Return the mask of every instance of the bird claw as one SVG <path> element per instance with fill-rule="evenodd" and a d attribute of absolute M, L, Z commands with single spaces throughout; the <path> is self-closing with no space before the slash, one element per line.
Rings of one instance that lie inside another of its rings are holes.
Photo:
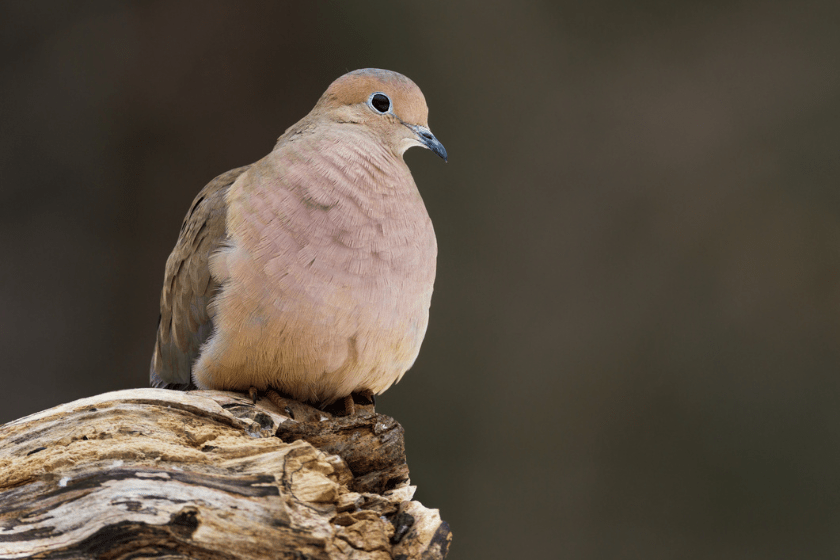
<path fill-rule="evenodd" d="M 281 410 L 291 419 L 295 419 L 295 414 L 291 407 L 289 402 L 274 389 L 269 388 L 266 393 L 267 397 L 274 406 Z"/>
<path fill-rule="evenodd" d="M 376 402 L 375 395 L 372 390 L 368 389 L 363 390 L 352 394 L 365 401 L 365 404 L 370 404 L 375 405 Z"/>

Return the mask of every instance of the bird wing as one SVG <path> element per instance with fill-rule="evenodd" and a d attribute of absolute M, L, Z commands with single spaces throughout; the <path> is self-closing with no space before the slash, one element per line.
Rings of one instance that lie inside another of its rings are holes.
<path fill-rule="evenodd" d="M 208 311 L 208 306 L 220 286 L 211 275 L 209 268 L 209 258 L 226 240 L 226 211 L 225 196 L 229 187 L 249 166 L 244 166 L 227 172 L 215 178 L 201 190 L 194 200 L 182 224 L 178 240 L 166 263 L 165 275 L 160 302 L 160 314 L 155 347 L 150 368 L 150 382 L 153 387 L 186 390 L 195 388 L 191 375 L 191 369 L 203 343 L 213 332 L 212 318 Z"/>

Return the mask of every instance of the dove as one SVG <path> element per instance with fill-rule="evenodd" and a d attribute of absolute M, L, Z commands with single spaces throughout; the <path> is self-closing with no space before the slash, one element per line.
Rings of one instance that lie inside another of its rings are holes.
<path fill-rule="evenodd" d="M 364 68 L 341 76 L 330 85 L 309 114 L 286 130 L 269 154 L 253 164 L 220 174 L 199 192 L 185 216 L 176 245 L 166 262 L 157 334 L 150 369 L 150 382 L 153 387 L 186 390 L 193 388 L 249 392 L 254 400 L 258 391 L 277 391 L 292 398 L 324 406 L 344 398 L 348 413 L 352 411 L 351 394 L 378 395 L 400 380 L 416 360 L 427 329 L 436 268 L 437 244 L 432 223 L 403 155 L 412 146 L 426 147 L 446 161 L 447 152 L 428 127 L 428 108 L 422 92 L 412 80 L 396 72 Z"/>

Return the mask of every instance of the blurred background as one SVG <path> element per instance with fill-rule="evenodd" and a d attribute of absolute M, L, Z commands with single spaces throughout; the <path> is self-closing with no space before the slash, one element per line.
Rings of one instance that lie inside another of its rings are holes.
<path fill-rule="evenodd" d="M 435 224 L 441 253 L 430 326 L 419 360 L 403 381 L 378 399 L 377 408 L 404 424 L 412 478 L 425 505 L 438 508 L 454 530 L 450 558 L 668 559 L 840 558 L 840 72 L 840 3 L 833 1 L 450 2 L 398 3 L 200 1 L 2 2 L 0 14 L 0 422 L 104 391 L 146 386 L 165 262 L 192 197 L 215 175 L 263 157 L 284 130 L 307 113 L 332 79 L 354 68 L 379 67 L 401 71 L 421 86 L 430 105 L 430 126 L 451 154 L 448 165 L 423 149 L 406 155 Z"/>

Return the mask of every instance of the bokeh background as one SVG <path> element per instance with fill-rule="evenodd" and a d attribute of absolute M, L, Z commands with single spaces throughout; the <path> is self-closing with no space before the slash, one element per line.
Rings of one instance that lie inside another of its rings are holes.
<path fill-rule="evenodd" d="M 284 129 L 306 114 L 329 83 L 347 70 L 375 66 L 400 71 L 418 82 L 430 103 L 430 126 L 450 152 L 449 164 L 418 148 L 406 154 L 436 227 L 441 254 L 430 328 L 418 362 L 401 383 L 378 399 L 378 408 L 404 424 L 412 479 L 424 504 L 438 508 L 455 532 L 450 558 L 670 559 L 839 558 L 840 543 L 840 3 L 803 1 L 379 2 L 41 2 L 0 2 L 0 421 L 6 421 L 76 398 L 146 384 L 164 265 L 191 199 L 214 175 L 263 157 Z"/>

